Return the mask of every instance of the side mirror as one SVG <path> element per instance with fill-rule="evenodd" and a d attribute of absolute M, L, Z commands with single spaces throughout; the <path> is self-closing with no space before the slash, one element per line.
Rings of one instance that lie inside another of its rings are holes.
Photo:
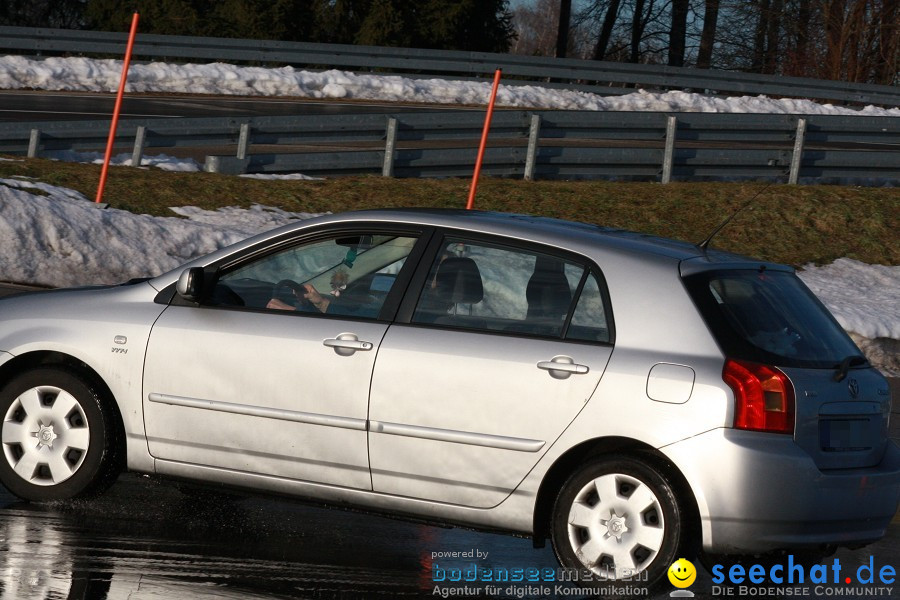
<path fill-rule="evenodd" d="M 195 267 L 184 270 L 181 274 L 176 285 L 176 291 L 179 296 L 191 302 L 199 302 L 202 293 L 203 277 L 203 269 L 199 267 Z"/>

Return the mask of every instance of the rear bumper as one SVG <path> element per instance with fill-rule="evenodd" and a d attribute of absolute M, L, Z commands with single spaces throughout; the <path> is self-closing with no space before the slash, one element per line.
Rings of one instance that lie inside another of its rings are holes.
<path fill-rule="evenodd" d="M 743 553 L 827 545 L 845 546 L 869 543 L 882 537 L 895 514 L 900 496 L 900 449 L 890 442 L 880 465 L 870 468 L 820 471 L 809 456 L 787 436 L 725 429 L 717 429 L 661 449 L 682 471 L 693 490 L 698 503 L 703 531 L 703 546 L 706 551 L 717 553 Z"/>

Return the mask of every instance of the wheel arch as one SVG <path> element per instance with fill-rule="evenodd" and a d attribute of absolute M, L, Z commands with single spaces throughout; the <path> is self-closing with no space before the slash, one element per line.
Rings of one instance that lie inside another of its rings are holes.
<path fill-rule="evenodd" d="M 124 469 L 126 452 L 126 436 L 123 418 L 120 409 L 110 388 L 99 374 L 87 364 L 78 358 L 62 352 L 54 351 L 32 351 L 14 357 L 0 365 L 0 387 L 4 386 L 15 376 L 29 370 L 40 367 L 61 367 L 70 370 L 83 377 L 97 390 L 104 405 L 112 417 L 115 436 L 116 454 L 120 467 Z"/>
<path fill-rule="evenodd" d="M 542 480 L 536 497 L 533 519 L 533 542 L 536 547 L 543 547 L 549 537 L 553 505 L 559 490 L 575 470 L 590 460 L 610 454 L 627 455 L 646 462 L 670 479 L 687 513 L 687 524 L 688 536 L 699 550 L 702 538 L 700 514 L 696 498 L 686 478 L 677 466 L 663 454 L 651 446 L 634 439 L 622 437 L 605 437 L 585 441 L 569 449 L 554 462 Z"/>

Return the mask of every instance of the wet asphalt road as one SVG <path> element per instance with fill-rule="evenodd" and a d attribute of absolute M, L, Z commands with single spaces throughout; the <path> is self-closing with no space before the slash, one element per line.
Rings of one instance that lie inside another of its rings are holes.
<path fill-rule="evenodd" d="M 503 583 L 496 589 L 462 583 L 434 583 L 435 573 L 477 565 L 479 569 L 557 568 L 551 548 L 533 549 L 530 540 L 509 536 L 433 526 L 269 497 L 200 497 L 183 491 L 175 483 L 127 473 L 103 496 L 90 500 L 39 505 L 21 502 L 0 486 L 0 600 L 61 599 L 154 600 L 307 598 L 312 599 L 397 598 L 435 598 L 451 592 L 477 594 L 464 597 L 585 598 L 570 586 L 559 588 L 554 584 Z M 885 539 L 862 550 L 841 550 L 824 564 L 839 560 L 844 574 L 853 574 L 872 557 L 876 569 L 889 564 L 900 571 L 900 518 L 895 518 Z M 697 598 L 724 598 L 703 569 L 691 588 Z M 900 407 L 895 403 L 891 435 L 900 443 Z M 807 597 L 830 598 L 843 586 L 831 586 L 817 594 L 813 585 Z M 890 590 L 878 588 L 881 597 L 900 598 L 900 584 Z M 633 582 L 630 597 L 643 598 L 639 582 Z M 900 398 L 900 380 L 891 380 L 894 398 Z M 475 556 L 447 558 L 439 553 L 471 553 Z M 840 598 L 873 597 L 851 593 Z M 653 599 L 669 598 L 668 589 Z M 738 587 L 732 597 L 745 596 Z"/>
<path fill-rule="evenodd" d="M 321 599 L 437 597 L 434 590 L 479 590 L 478 597 L 572 598 L 552 584 L 502 584 L 497 594 L 483 585 L 432 582 L 435 569 L 467 568 L 476 563 L 480 569 L 557 568 L 551 549 L 532 550 L 530 541 L 510 536 L 436 527 L 337 509 L 321 508 L 275 498 L 197 499 L 180 491 L 176 484 L 131 474 L 123 476 L 107 493 L 93 500 L 39 505 L 20 502 L 0 487 L 0 600 L 47 599 L 145 600 L 302 598 Z M 876 567 L 887 565 L 900 566 L 900 520 L 895 519 L 887 539 L 864 549 L 837 553 L 845 572 L 853 572 L 873 555 Z M 713 598 L 709 575 L 702 571 L 692 589 L 698 598 Z M 484 558 L 439 558 L 441 552 L 481 553 Z M 668 598 L 668 590 L 654 598 Z"/>

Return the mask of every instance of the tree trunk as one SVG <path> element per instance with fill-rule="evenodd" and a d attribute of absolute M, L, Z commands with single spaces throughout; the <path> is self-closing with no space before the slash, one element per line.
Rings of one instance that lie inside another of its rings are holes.
<path fill-rule="evenodd" d="M 798 22 L 796 26 L 796 44 L 798 59 L 802 61 L 804 66 L 808 66 L 809 60 L 808 54 L 809 40 L 809 23 L 811 16 L 810 0 L 800 0 L 798 12 Z"/>
<path fill-rule="evenodd" d="M 607 48 L 615 23 L 617 19 L 621 0 L 611 0 L 602 25 L 601 30 L 594 52 L 593 58 L 596 60 L 601 60 L 604 58 Z"/>
<path fill-rule="evenodd" d="M 813 76 L 815 72 L 815 66 L 809 53 L 809 31 L 812 12 L 811 5 L 811 0 L 797 0 L 797 12 L 796 17 L 790 25 L 789 38 L 790 53 L 783 74 L 797 76 Z"/>
<path fill-rule="evenodd" d="M 765 50 L 767 26 L 767 19 L 769 12 L 769 0 L 758 0 L 757 4 L 759 15 L 755 32 L 753 55 L 751 70 L 758 73 L 762 73 L 765 61 Z"/>
<path fill-rule="evenodd" d="M 868 74 L 868 65 L 866 64 L 864 34 L 867 27 L 865 21 L 866 6 L 869 0 L 854 0 L 847 17 L 845 38 L 846 58 L 845 63 L 847 80 L 855 82 L 865 81 Z"/>
<path fill-rule="evenodd" d="M 640 43 L 643 33 L 645 24 L 644 15 L 644 0 L 636 0 L 634 10 L 632 17 L 632 22 L 630 48 L 630 62 L 634 63 L 638 63 L 640 59 Z M 652 10 L 652 0 L 651 1 L 651 7 L 647 10 Z"/>
<path fill-rule="evenodd" d="M 703 26 L 698 54 L 697 65 L 698 68 L 709 69 L 711 62 L 711 58 L 715 40 L 717 25 L 719 6 L 719 0 L 706 0 L 705 6 Z"/>
<path fill-rule="evenodd" d="M 900 0 L 883 0 L 880 18 L 880 26 L 878 46 L 878 59 L 879 63 L 876 68 L 875 77 L 875 83 L 886 85 L 894 84 L 900 67 L 900 27 Z"/>
<path fill-rule="evenodd" d="M 560 4 L 557 36 L 556 57 L 561 58 L 566 57 L 569 37 L 571 10 L 572 0 L 560 0 Z"/>
<path fill-rule="evenodd" d="M 826 53 L 820 74 L 821 78 L 838 80 L 842 78 L 843 38 L 845 23 L 845 6 L 846 0 L 828 0 L 824 2 L 823 12 L 825 31 Z"/>
<path fill-rule="evenodd" d="M 779 38 L 782 20 L 784 0 L 771 0 L 770 9 L 766 18 L 766 39 L 762 72 L 768 74 L 774 74 L 778 63 L 780 40 Z"/>
<path fill-rule="evenodd" d="M 686 43 L 687 18 L 689 7 L 689 0 L 672 0 L 672 16 L 669 39 L 669 49 L 668 64 L 671 66 L 683 66 Z"/>

